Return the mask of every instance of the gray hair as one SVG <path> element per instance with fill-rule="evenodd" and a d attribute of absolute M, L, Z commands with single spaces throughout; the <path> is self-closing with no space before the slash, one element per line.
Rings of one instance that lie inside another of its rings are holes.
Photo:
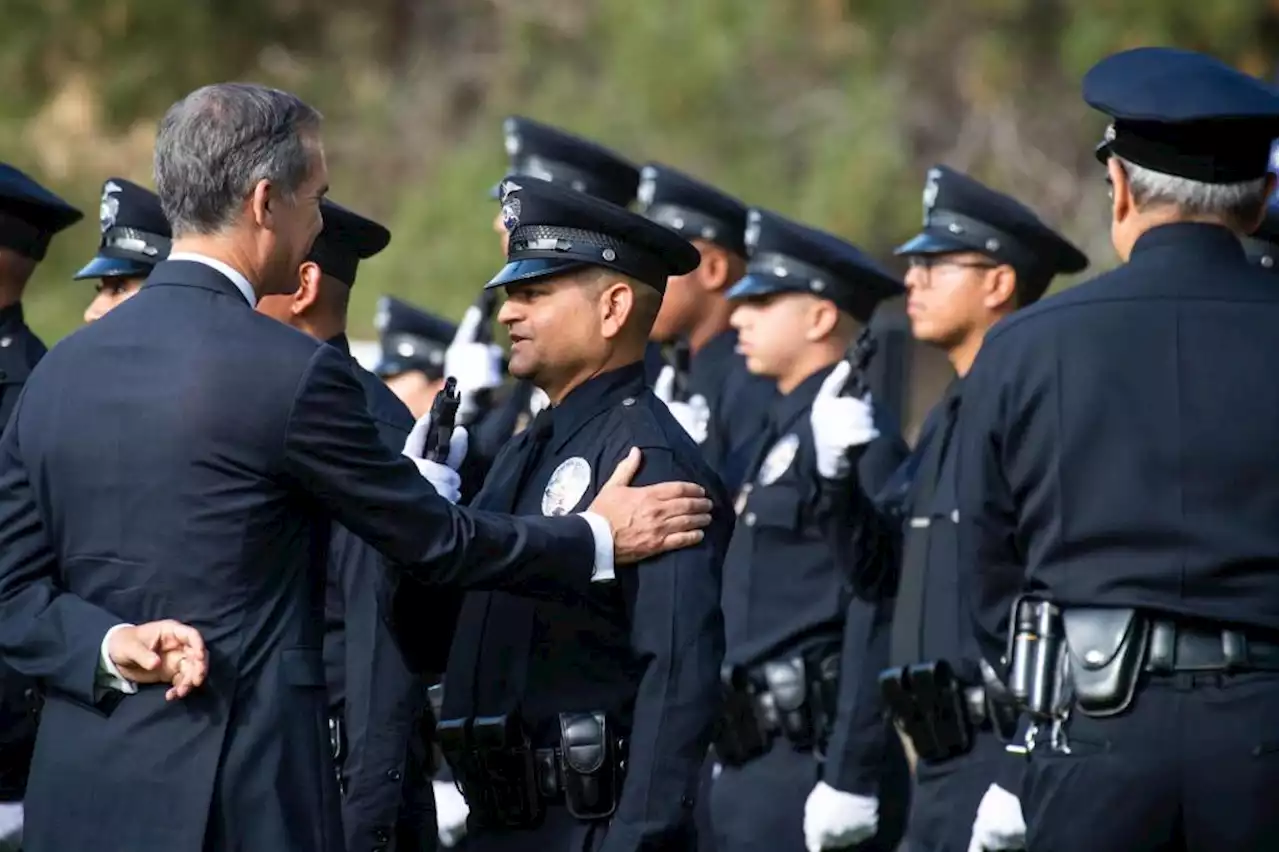
<path fill-rule="evenodd" d="M 1215 219 L 1237 231 L 1250 231 L 1266 201 L 1267 191 L 1267 177 L 1235 183 L 1213 184 L 1158 172 L 1117 157 L 1128 177 L 1135 203 L 1140 208 L 1165 205 L 1175 207 L 1183 216 Z"/>
<path fill-rule="evenodd" d="M 233 222 L 243 200 L 260 180 L 269 180 L 290 198 L 307 178 L 314 155 L 314 140 L 321 120 L 320 113 L 293 94 L 259 85 L 239 83 L 224 83 L 201 87 L 173 105 L 162 119 L 155 145 L 154 174 L 157 194 L 175 237 L 190 233 L 215 234 Z"/>

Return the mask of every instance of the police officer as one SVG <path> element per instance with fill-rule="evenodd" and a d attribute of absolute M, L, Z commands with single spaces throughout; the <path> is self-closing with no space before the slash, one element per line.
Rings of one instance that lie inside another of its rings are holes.
<path fill-rule="evenodd" d="M 84 322 L 93 322 L 138 292 L 153 267 L 168 256 L 171 237 L 170 228 L 154 192 L 118 176 L 104 181 L 100 206 L 101 237 L 97 254 L 74 276 L 75 280 L 95 280 L 96 295 L 84 312 Z"/>
<path fill-rule="evenodd" d="M 436 395 L 444 385 L 446 351 L 459 330 L 452 322 L 420 309 L 394 297 L 381 296 L 375 314 L 375 326 L 379 332 L 380 355 L 374 371 L 407 407 L 416 420 L 429 411 Z"/>
<path fill-rule="evenodd" d="M 28 376 L 47 349 L 25 323 L 21 301 L 27 282 L 44 255 L 53 236 L 83 217 L 81 212 L 11 165 L 0 163 L 0 432 L 4 427 Z M 0 664 L 0 825 L 0 843 L 7 833 L 19 838 L 21 831 L 21 806 L 37 724 L 38 700 L 34 682 Z"/>
<path fill-rule="evenodd" d="M 836 717 L 840 680 L 856 676 L 859 660 L 840 652 L 846 617 L 868 630 L 877 616 L 873 605 L 852 611 L 843 569 L 823 534 L 823 517 L 833 509 L 817 486 L 816 458 L 807 416 L 815 398 L 879 302 L 901 291 L 901 285 L 853 245 L 767 212 L 751 210 L 746 238 L 750 259 L 746 275 L 726 295 L 737 304 L 731 317 L 748 370 L 773 379 L 778 392 L 736 502 L 738 520 L 726 564 L 722 603 L 726 632 L 726 705 L 715 751 L 723 767 L 711 790 L 711 819 L 720 852 L 780 851 L 805 849 L 804 800 L 821 777 L 841 785 L 829 811 L 842 822 L 837 831 L 844 844 L 871 839 L 882 826 L 873 848 L 893 849 L 900 834 L 901 791 L 884 792 L 887 729 L 879 723 L 850 734 L 851 725 Z M 869 413 L 864 425 L 870 445 L 858 463 L 866 482 L 879 485 L 907 453 L 893 425 L 876 424 Z M 830 747 L 830 761 L 824 766 L 822 756 Z"/>
<path fill-rule="evenodd" d="M 1013 599 L 1026 592 L 1016 611 L 1009 684 L 1035 724 L 1029 731 L 1030 759 L 1021 793 L 1029 849 L 1041 850 L 1268 849 L 1277 845 L 1277 777 L 1274 759 L 1277 707 L 1277 463 L 1276 274 L 1249 264 L 1237 238 L 1258 228 L 1273 180 L 1267 176 L 1268 151 L 1277 126 L 1277 90 L 1205 55 L 1169 48 L 1139 48 L 1104 58 L 1083 79 L 1084 100 L 1113 119 L 1098 150 L 1111 186 L 1111 235 L 1122 266 L 1019 312 L 990 331 L 967 379 L 957 435 L 960 582 L 969 588 L 981 652 L 999 671 Z M 1062 677 L 1054 646 L 1066 653 L 1068 674 Z"/>
<path fill-rule="evenodd" d="M 638 450 L 642 455 L 640 479 L 660 483 L 678 475 L 703 484 L 714 503 L 712 523 L 700 545 L 657 560 L 619 584 L 599 587 L 573 599 L 482 593 L 468 594 L 448 665 L 440 742 L 471 808 L 469 848 L 479 850 L 691 850 L 692 812 L 698 770 L 709 742 L 723 642 L 718 610 L 720 567 L 733 524 L 727 496 L 693 443 L 645 384 L 641 357 L 669 275 L 685 274 L 699 262 L 696 250 L 675 233 L 622 209 L 551 182 L 515 178 L 505 181 L 503 216 L 510 233 L 507 264 L 487 286 L 508 292 L 498 320 L 511 332 L 511 373 L 544 389 L 552 404 L 503 451 L 473 506 L 553 516 L 568 512 L 602 486 L 614 465 Z"/>
<path fill-rule="evenodd" d="M 621 155 L 596 143 L 543 123 L 521 116 L 508 116 L 503 123 L 504 146 L 508 157 L 508 174 L 514 178 L 539 179 L 566 187 L 624 208 L 635 200 L 639 179 L 639 170 Z M 507 440 L 527 426 L 547 402 L 545 396 L 530 383 L 517 380 L 509 394 L 491 408 L 490 413 L 471 430 L 472 442 L 469 452 L 474 466 L 481 457 L 492 460 Z M 456 351 L 450 359 L 450 375 L 488 374 L 480 350 L 472 346 L 473 356 Z M 483 318 L 480 327 L 487 330 L 496 295 L 489 291 L 476 301 Z M 660 351 L 656 346 L 646 350 L 646 368 L 651 382 L 662 365 Z M 501 209 L 492 221 L 505 257 L 509 233 L 503 224 Z M 464 395 L 473 390 L 460 379 L 459 385 Z M 499 183 L 491 192 L 496 201 L 500 196 Z"/>
<path fill-rule="evenodd" d="M 1039 300 L 1055 275 L 1078 272 L 1088 265 L 1084 255 L 1021 203 L 941 164 L 928 171 L 923 196 L 924 230 L 895 251 L 909 260 L 907 312 L 915 339 L 943 350 L 958 375 L 928 418 L 912 454 L 877 496 L 869 525 L 859 530 L 833 524 L 831 535 L 850 539 L 846 546 L 874 554 L 876 536 L 891 541 L 888 552 L 902 555 L 892 571 L 871 563 L 871 576 L 860 578 L 864 593 L 877 597 L 896 597 L 887 670 L 888 710 L 901 726 L 917 758 L 907 837 L 912 852 L 966 852 L 979 802 L 992 784 L 1014 798 L 1020 785 L 1022 763 L 1003 750 L 1017 712 L 1007 705 L 998 706 L 987 696 L 956 565 L 956 467 L 954 434 L 964 380 L 990 328 L 1020 307 Z M 863 416 L 861 399 L 831 396 L 814 405 L 811 421 L 820 456 L 836 461 L 855 444 L 849 426 Z M 1009 849 L 1020 845 L 1015 802 Z M 973 709 L 964 719 L 946 715 L 954 705 Z M 878 691 L 869 688 L 862 694 L 874 702 Z"/>
<path fill-rule="evenodd" d="M 688 274 L 669 280 L 661 311 L 654 325 L 653 339 L 660 343 L 688 346 L 688 365 L 665 365 L 655 384 L 655 390 L 703 449 L 709 461 L 730 489 L 735 489 L 775 393 L 772 381 L 747 371 L 742 356 L 736 351 L 737 334 L 728 321 L 733 307 L 724 294 L 743 276 L 746 262 L 745 236 L 747 209 L 741 202 L 670 167 L 652 162 L 642 168 L 638 197 L 642 214 L 684 235 L 700 251 L 700 265 Z"/>
<path fill-rule="evenodd" d="M 341 525 L 335 524 L 329 546 L 325 600 L 324 662 L 330 701 L 331 733 L 341 781 L 343 827 L 347 852 L 435 849 L 436 845 L 434 806 L 430 785 L 430 717 L 425 680 L 411 669 L 389 631 L 384 604 L 389 578 L 378 553 Z M 350 356 L 346 335 L 348 302 L 360 262 L 384 250 L 392 234 L 381 225 L 327 199 L 322 202 L 323 228 L 298 271 L 298 288 L 291 294 L 262 296 L 257 310 L 327 343 Z M 404 447 L 415 419 L 384 383 L 351 360 L 351 367 L 364 391 L 366 404 L 387 447 Z M 400 637 L 408 644 L 431 643 L 431 637 Z M 435 613 L 419 612 L 420 621 L 429 627 Z M 419 654 L 432 654 L 432 648 L 418 647 Z M 443 661 L 443 649 L 436 648 L 436 659 Z"/>

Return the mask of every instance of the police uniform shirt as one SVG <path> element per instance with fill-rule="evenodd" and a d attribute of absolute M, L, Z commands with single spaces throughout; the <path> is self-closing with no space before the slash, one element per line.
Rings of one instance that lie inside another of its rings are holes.
<path fill-rule="evenodd" d="M 795 643 L 811 637 L 839 635 L 848 601 L 846 578 L 850 571 L 837 565 L 825 533 L 825 519 L 834 508 L 819 486 L 809 414 L 817 392 L 831 367 L 815 372 L 787 395 L 778 398 L 771 409 L 735 505 L 738 517 L 726 562 L 722 605 L 725 617 L 727 662 L 753 665 L 795 649 Z M 860 472 L 885 465 L 880 458 L 887 451 L 896 467 L 906 450 L 898 436 L 888 432 L 871 444 L 859 463 Z"/>
<path fill-rule="evenodd" d="M 599 375 L 578 387 L 504 448 L 474 503 L 475 508 L 539 515 L 562 514 L 584 509 L 631 447 L 639 447 L 644 459 L 633 485 L 684 480 L 702 485 L 714 502 L 713 521 L 700 545 L 662 555 L 619 574 L 618 583 L 593 587 L 583 599 L 533 598 L 498 592 L 467 594 L 449 662 L 442 718 L 451 719 L 520 711 L 537 748 L 558 745 L 557 713 L 572 711 L 604 711 L 629 734 L 629 756 L 621 801 L 609 827 L 610 844 L 620 849 L 647 848 L 687 822 L 716 704 L 723 642 L 719 611 L 720 567 L 732 528 L 729 501 L 695 445 L 646 386 L 641 363 Z M 534 469 L 521 475 L 526 460 L 532 453 Z"/>
<path fill-rule="evenodd" d="M 959 428 L 960 571 L 974 590 L 974 611 L 986 659 L 997 665 L 1003 652 L 1010 602 L 1024 589 L 1069 605 L 1128 607 L 1273 631 L 1277 628 L 1277 431 L 1277 291 L 1275 273 L 1249 264 L 1234 233 L 1207 223 L 1174 223 L 1151 228 L 1139 237 L 1126 264 L 1015 314 L 990 331 L 966 382 Z M 1276 90 L 1204 56 L 1149 47 L 1105 59 L 1084 78 L 1085 100 L 1115 118 L 1102 148 L 1165 173 L 1216 183 L 1261 178 L 1276 125 Z"/>

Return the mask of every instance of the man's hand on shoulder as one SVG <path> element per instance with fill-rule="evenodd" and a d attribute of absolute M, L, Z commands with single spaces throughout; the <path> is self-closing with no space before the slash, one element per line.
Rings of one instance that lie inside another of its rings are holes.
<path fill-rule="evenodd" d="M 166 694 L 167 701 L 182 698 L 204 683 L 209 661 L 203 639 L 197 629 L 169 619 L 137 625 L 120 625 L 108 633 L 104 655 L 114 667 L 119 677 L 136 684 L 169 683 L 171 687 Z"/>
<path fill-rule="evenodd" d="M 633 448 L 618 465 L 586 511 L 607 520 L 613 535 L 615 561 L 620 564 L 635 563 L 667 551 L 697 545 L 703 538 L 703 529 L 711 524 L 712 503 L 701 486 L 687 482 L 665 482 L 643 487 L 631 487 L 630 483 L 641 466 L 641 451 Z"/>

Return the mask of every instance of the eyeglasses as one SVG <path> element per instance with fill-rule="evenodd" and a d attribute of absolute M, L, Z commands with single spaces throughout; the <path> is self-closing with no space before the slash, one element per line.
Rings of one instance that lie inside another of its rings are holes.
<path fill-rule="evenodd" d="M 993 269 L 1001 264 L 987 261 L 966 261 L 957 259 L 947 255 L 917 255 L 909 257 L 908 262 L 910 269 L 930 272 L 935 269 L 945 267 L 976 269 Z"/>

